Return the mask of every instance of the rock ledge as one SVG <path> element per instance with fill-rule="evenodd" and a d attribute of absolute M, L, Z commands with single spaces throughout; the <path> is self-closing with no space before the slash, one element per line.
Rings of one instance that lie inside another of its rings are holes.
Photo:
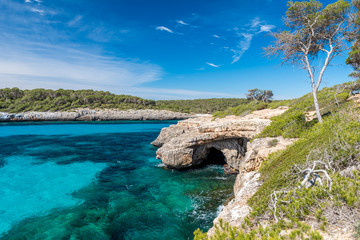
<path fill-rule="evenodd" d="M 0 112 L 0 121 L 4 122 L 29 121 L 104 121 L 127 120 L 166 120 L 185 119 L 190 118 L 195 116 L 193 115 L 182 113 L 175 112 L 164 110 L 154 110 L 150 109 L 144 110 L 128 110 L 124 111 L 112 110 L 101 110 L 81 109 L 78 109 L 67 112 L 60 111 L 56 112 L 36 112 L 10 113 Z"/>

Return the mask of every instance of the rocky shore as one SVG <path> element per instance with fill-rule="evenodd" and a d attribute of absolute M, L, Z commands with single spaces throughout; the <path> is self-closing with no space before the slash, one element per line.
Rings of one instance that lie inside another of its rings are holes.
<path fill-rule="evenodd" d="M 257 111 L 243 117 L 230 116 L 214 120 L 212 116 L 206 116 L 189 119 L 178 122 L 178 124 L 163 129 L 158 137 L 152 144 L 159 148 L 156 154 L 158 159 L 161 159 L 164 164 L 171 168 L 180 169 L 187 168 L 198 165 L 206 164 L 210 152 L 224 156 L 225 162 L 231 167 L 240 171 L 244 170 L 249 171 L 256 165 L 253 160 L 254 156 L 248 149 L 254 148 L 249 141 L 271 123 L 270 118 L 286 111 L 286 107 L 276 109 L 268 109 Z"/>
<path fill-rule="evenodd" d="M 70 111 L 66 112 L 57 111 L 59 112 L 32 112 L 14 113 L 10 113 L 0 112 L 0 122 L 9 122 L 32 121 L 103 121 L 126 120 L 172 120 L 185 119 L 189 118 L 194 117 L 194 115 L 183 113 L 174 112 L 165 110 L 153 110 L 149 109 L 145 110 L 128 110 L 124 111 L 110 110 L 102 110 L 80 109 Z"/>
<path fill-rule="evenodd" d="M 219 158 L 223 158 L 223 163 L 235 170 L 239 173 L 234 184 L 234 197 L 222 210 L 218 216 L 214 221 L 214 226 L 221 219 L 233 226 L 240 227 L 251 208 L 248 206 L 247 201 L 257 190 L 261 186 L 260 173 L 257 172 L 262 162 L 265 161 L 270 153 L 280 150 L 293 143 L 297 139 L 285 139 L 281 137 L 273 138 L 260 138 L 249 141 L 262 131 L 267 126 L 271 123 L 270 118 L 280 114 L 288 109 L 284 107 L 276 109 L 268 109 L 257 111 L 243 117 L 230 116 L 223 118 L 214 120 L 211 116 L 203 116 L 185 120 L 162 130 L 157 139 L 151 143 L 158 147 L 157 156 L 168 168 L 182 169 L 209 163 L 209 159 L 213 158 L 212 154 Z M 214 234 L 215 229 L 211 228 L 208 233 L 210 235 Z"/>

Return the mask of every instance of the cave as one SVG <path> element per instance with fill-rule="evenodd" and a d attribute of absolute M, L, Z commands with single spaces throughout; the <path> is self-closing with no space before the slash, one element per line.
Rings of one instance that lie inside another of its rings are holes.
<path fill-rule="evenodd" d="M 222 165 L 227 164 L 226 162 L 226 158 L 223 153 L 219 150 L 213 147 L 211 147 L 208 151 L 208 153 L 206 159 L 204 160 L 204 164 L 209 165 Z"/>

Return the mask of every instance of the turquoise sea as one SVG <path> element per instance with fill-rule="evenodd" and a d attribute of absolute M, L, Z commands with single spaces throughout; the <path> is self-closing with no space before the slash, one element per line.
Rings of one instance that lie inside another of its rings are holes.
<path fill-rule="evenodd" d="M 211 165 L 198 169 L 179 171 L 165 169 L 155 157 L 156 148 L 149 144 L 158 136 L 161 129 L 175 123 L 175 121 L 120 121 L 116 122 L 65 122 L 21 123 L 0 123 L 0 239 L 32 240 L 53 239 L 81 239 L 85 240 L 118 239 L 192 239 L 194 230 L 198 228 L 208 230 L 220 207 L 231 194 L 235 176 L 225 175 L 221 166 Z"/>

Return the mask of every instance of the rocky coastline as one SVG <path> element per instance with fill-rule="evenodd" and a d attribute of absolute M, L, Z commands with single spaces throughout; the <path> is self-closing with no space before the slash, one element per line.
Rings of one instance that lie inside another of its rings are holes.
<path fill-rule="evenodd" d="M 128 120 L 180 120 L 195 117 L 195 115 L 164 110 L 154 110 L 150 109 L 142 110 L 126 110 L 122 111 L 114 110 L 103 110 L 81 109 L 76 109 L 71 111 L 43 112 L 32 112 L 12 113 L 0 112 L 0 122 L 13 122 L 36 121 L 105 121 Z"/>
<path fill-rule="evenodd" d="M 198 117 L 181 121 L 176 124 L 162 130 L 160 134 L 156 140 L 151 143 L 155 146 L 160 148 L 157 151 L 157 158 L 161 160 L 167 167 L 177 169 L 184 169 L 204 164 L 209 164 L 210 155 L 216 152 L 216 157 L 223 157 L 225 167 L 235 170 L 238 174 L 234 186 L 234 198 L 226 204 L 220 213 L 213 221 L 214 225 L 218 224 L 221 218 L 224 222 L 228 222 L 231 226 L 240 227 L 251 208 L 247 203 L 247 200 L 252 197 L 261 185 L 260 176 L 258 170 L 262 162 L 265 161 L 270 153 L 280 150 L 293 143 L 297 139 L 285 139 L 281 137 L 273 138 L 264 138 L 252 139 L 271 123 L 270 118 L 280 114 L 287 110 L 284 106 L 276 109 L 266 109 L 254 112 L 248 115 L 242 117 L 230 116 L 223 118 L 214 120 L 211 116 L 206 116 Z M 212 227 L 208 232 L 210 236 L 214 234 L 216 228 Z"/>

